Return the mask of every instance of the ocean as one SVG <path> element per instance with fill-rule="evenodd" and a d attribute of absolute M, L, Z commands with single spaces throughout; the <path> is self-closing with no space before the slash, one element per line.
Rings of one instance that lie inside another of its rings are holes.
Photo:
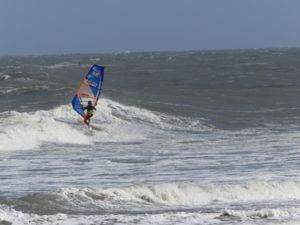
<path fill-rule="evenodd" d="M 7 225 L 84 225 L 112 224 L 171 225 L 179 224 L 194 225 L 255 225 L 287 225 L 300 224 L 300 100 L 300 49 L 249 49 L 245 50 L 189 51 L 100 54 L 86 54 L 0 57 L 0 225 Z M 71 101 L 83 77 L 94 63 L 106 67 L 102 92 L 92 124 L 102 129 L 90 131 L 79 119 L 79 115 L 72 110 Z"/>

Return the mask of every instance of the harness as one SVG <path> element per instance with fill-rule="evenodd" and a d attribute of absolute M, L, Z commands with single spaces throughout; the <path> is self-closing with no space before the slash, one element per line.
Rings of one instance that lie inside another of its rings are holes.
<path fill-rule="evenodd" d="M 87 113 L 88 116 L 93 116 L 94 110 L 88 110 Z"/>

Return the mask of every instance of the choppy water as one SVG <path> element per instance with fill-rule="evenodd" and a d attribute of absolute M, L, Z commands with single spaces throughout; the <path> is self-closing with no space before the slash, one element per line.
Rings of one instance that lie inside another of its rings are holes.
<path fill-rule="evenodd" d="M 117 54 L 105 55 L 71 55 L 27 57 L 0 57 L 0 168 L 0 224 L 190 224 L 298 224 L 300 217 L 300 181 L 299 177 L 300 111 L 299 95 L 300 49 L 265 49 L 261 50 L 216 51 Z M 101 99 L 93 122 L 103 130 L 90 132 L 78 120 L 78 116 L 72 110 L 70 102 L 83 76 L 94 62 L 107 67 Z M 59 120 L 66 120 L 71 123 L 64 123 Z"/>

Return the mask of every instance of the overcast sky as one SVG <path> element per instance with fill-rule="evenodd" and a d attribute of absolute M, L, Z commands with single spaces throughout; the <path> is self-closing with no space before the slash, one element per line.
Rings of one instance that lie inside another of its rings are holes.
<path fill-rule="evenodd" d="M 134 51 L 181 50 L 208 49 L 253 48 L 282 47 L 300 47 L 300 0 L 0 0 L 0 55 L 48 54 L 67 53 L 92 53 Z"/>

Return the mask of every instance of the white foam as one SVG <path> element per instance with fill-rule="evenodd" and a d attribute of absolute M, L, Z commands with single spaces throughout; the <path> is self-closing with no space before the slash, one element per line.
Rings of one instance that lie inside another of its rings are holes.
<path fill-rule="evenodd" d="M 269 209 L 265 208 L 256 210 L 233 210 L 225 209 L 222 214 L 223 215 L 228 216 L 232 216 L 242 218 L 264 219 L 268 218 L 271 219 L 283 219 L 300 218 L 300 208 L 292 207 L 282 207 L 284 208 Z"/>
<path fill-rule="evenodd" d="M 40 85 L 42 86 L 38 86 L 20 87 L 17 88 L 13 87 L 5 87 L 0 90 L 0 93 L 5 94 L 16 92 L 23 92 L 30 91 L 45 90 L 49 89 L 49 87 L 45 85 Z"/>
<path fill-rule="evenodd" d="M 210 126 L 205 126 L 202 121 L 194 119 L 189 118 L 172 116 L 164 114 L 153 112 L 145 109 L 132 106 L 126 106 L 117 102 L 107 99 L 101 102 L 101 111 L 104 111 L 104 115 L 100 115 L 101 117 L 109 115 L 109 117 L 114 119 L 119 118 L 126 121 L 133 121 L 144 124 L 153 125 L 163 129 L 174 130 L 181 130 L 198 131 L 211 130 Z M 110 118 L 105 118 L 108 119 Z"/>
<path fill-rule="evenodd" d="M 43 200 L 43 208 L 47 203 L 53 211 L 55 206 L 62 210 L 83 212 L 85 213 L 73 213 L 70 215 L 60 213 L 53 215 L 38 215 L 34 213 L 27 213 L 15 210 L 3 205 L 0 208 L 0 220 L 7 221 L 15 225 L 24 224 L 98 224 L 102 223 L 127 224 L 219 224 L 223 224 L 226 220 L 230 225 L 238 222 L 245 225 L 258 224 L 273 224 L 292 225 L 297 224 L 300 218 L 300 209 L 297 205 L 300 199 L 300 181 L 263 181 L 256 180 L 241 184 L 206 184 L 184 183 L 168 183 L 148 185 L 134 185 L 126 187 L 106 188 L 64 188 L 52 193 L 36 197 Z M 35 195 L 27 196 L 28 201 L 38 202 L 33 199 Z M 295 206 L 285 206 L 284 202 L 293 203 Z M 232 207 L 232 209 L 225 209 L 225 207 Z M 103 209 L 106 213 L 102 215 Z M 49 203 L 46 202 L 48 197 Z M 94 212 L 100 212 L 100 214 Z"/>
<path fill-rule="evenodd" d="M 80 144 L 88 144 L 88 138 L 79 131 L 71 128 L 67 125 L 63 123 L 58 123 L 53 120 L 53 116 L 49 118 L 51 113 L 44 111 L 40 111 L 33 113 L 22 113 L 14 112 L 6 113 L 0 120 L 1 124 L 6 124 L 1 126 L 0 131 L 0 144 L 1 142 L 0 150 L 22 150 L 31 149 L 39 147 L 44 142 L 73 143 Z M 63 111 L 63 108 L 60 109 Z"/>
<path fill-rule="evenodd" d="M 153 225 L 161 224 L 168 225 L 179 224 L 196 225 L 201 224 L 205 224 L 209 225 L 212 221 L 214 225 L 216 221 L 213 218 L 214 214 L 191 213 L 179 212 L 170 213 L 144 214 L 120 214 L 86 215 L 68 215 L 60 213 L 53 215 L 39 215 L 31 213 L 29 214 L 18 211 L 4 207 L 0 207 L 0 220 L 8 222 L 14 225 L 22 225 L 26 224 L 37 225 L 50 225 L 54 224 L 65 225 L 79 225 L 86 224 L 84 225 L 103 224 L 125 224 L 132 225 L 130 224 Z"/>
<path fill-rule="evenodd" d="M 19 89 L 20 88 L 7 87 L 3 87 L 0 91 L 0 93 L 5 94 L 18 91 Z"/>
<path fill-rule="evenodd" d="M 61 199 L 71 210 L 86 209 L 91 209 L 91 214 L 86 210 L 84 214 L 74 214 L 68 215 L 61 213 L 53 215 L 38 215 L 34 213 L 27 213 L 15 210 L 5 206 L 0 206 L 0 221 L 5 221 L 10 222 L 15 225 L 28 224 L 79 224 L 132 224 L 134 223 L 141 224 L 224 224 L 224 220 L 229 224 L 234 224 L 238 221 L 241 224 L 247 225 L 254 224 L 274 224 L 291 225 L 298 224 L 300 217 L 300 207 L 280 207 L 273 204 L 274 206 L 261 208 L 253 207 L 245 208 L 245 204 L 239 209 L 220 209 L 212 207 L 213 202 L 211 202 L 205 207 L 211 207 L 210 212 L 206 212 L 200 208 L 195 212 L 195 207 L 190 211 L 186 208 L 182 208 L 183 203 L 194 203 L 195 201 L 202 202 L 204 195 L 216 195 L 214 200 L 218 205 L 218 200 L 224 201 L 225 198 L 227 203 L 236 201 L 236 197 L 231 197 L 239 195 L 238 190 L 248 189 L 248 195 L 252 195 L 257 196 L 258 191 L 267 192 L 261 189 L 261 183 L 265 188 L 267 183 L 267 189 L 273 188 L 270 192 L 274 192 L 274 187 L 280 192 L 279 199 L 287 194 L 288 190 L 281 191 L 287 187 L 299 190 L 299 182 L 292 183 L 288 182 L 281 183 L 256 181 L 255 184 L 260 183 L 254 191 L 252 190 L 255 185 L 250 183 L 243 186 L 235 185 L 220 185 L 202 186 L 194 184 L 180 184 L 140 185 L 122 188 L 95 189 L 91 188 L 68 188 L 59 190 L 55 194 L 59 196 L 50 199 Z M 272 200 L 273 196 L 267 194 L 263 197 L 253 197 L 252 200 Z M 94 213 L 100 205 L 103 210 L 107 213 L 98 215 Z M 126 213 L 119 213 L 113 209 L 124 209 Z M 293 200 L 299 201 L 299 194 L 297 194 Z M 226 192 L 221 195 L 220 190 L 225 188 Z M 171 205 L 174 207 L 168 208 L 164 207 Z M 231 198 L 227 198 L 230 191 Z M 157 206 L 152 208 L 148 205 Z M 139 211 L 141 213 L 130 213 Z M 198 192 L 202 192 L 201 197 Z"/>
<path fill-rule="evenodd" d="M 16 81 L 25 82 L 33 81 L 31 78 L 27 77 L 21 77 L 13 79 Z"/>
<path fill-rule="evenodd" d="M 48 66 L 46 66 L 46 68 L 51 69 L 60 69 L 70 67 L 76 66 L 77 64 L 70 62 L 61 62 L 63 63 L 59 63 Z"/>
<path fill-rule="evenodd" d="M 63 198 L 65 202 L 72 204 L 72 207 L 79 208 L 84 208 L 88 206 L 93 208 L 110 209 L 142 208 L 173 207 L 177 207 L 181 206 L 188 207 L 197 207 L 215 204 L 219 205 L 238 204 L 245 204 L 261 202 L 274 202 L 277 206 L 277 202 L 288 201 L 300 201 L 300 181 L 290 182 L 252 181 L 247 183 L 238 185 L 220 184 L 216 185 L 210 184 L 205 185 L 201 184 L 183 183 L 168 183 L 149 185 L 135 185 L 127 187 L 109 188 L 66 188 L 58 190 L 55 194 Z M 260 217 L 267 217 L 263 215 L 284 217 L 288 215 L 284 212 L 273 210 L 271 211 L 264 211 L 254 212 Z M 299 209 L 296 210 L 300 217 Z M 228 214 L 234 214 L 232 211 Z"/>
<path fill-rule="evenodd" d="M 21 150 L 38 148 L 44 143 L 90 144 L 101 141 L 117 142 L 132 141 L 139 141 L 147 139 L 148 134 L 155 132 L 157 134 L 162 127 L 167 127 L 171 129 L 174 127 L 181 127 L 181 125 L 175 125 L 169 122 L 166 116 L 157 114 L 144 109 L 123 105 L 108 99 L 102 99 L 97 107 L 97 111 L 92 119 L 92 123 L 102 128 L 102 131 L 96 131 L 91 134 L 81 122 L 78 122 L 79 116 L 73 110 L 70 105 L 61 106 L 51 110 L 45 111 L 42 110 L 30 113 L 6 112 L 0 114 L 0 144 L 1 142 L 0 151 L 7 150 Z M 59 122 L 54 119 L 66 119 L 75 123 L 75 125 Z"/>
<path fill-rule="evenodd" d="M 4 80 L 4 81 L 9 79 L 12 77 L 10 75 L 6 74 L 1 74 L 0 72 L 0 80 Z"/>

